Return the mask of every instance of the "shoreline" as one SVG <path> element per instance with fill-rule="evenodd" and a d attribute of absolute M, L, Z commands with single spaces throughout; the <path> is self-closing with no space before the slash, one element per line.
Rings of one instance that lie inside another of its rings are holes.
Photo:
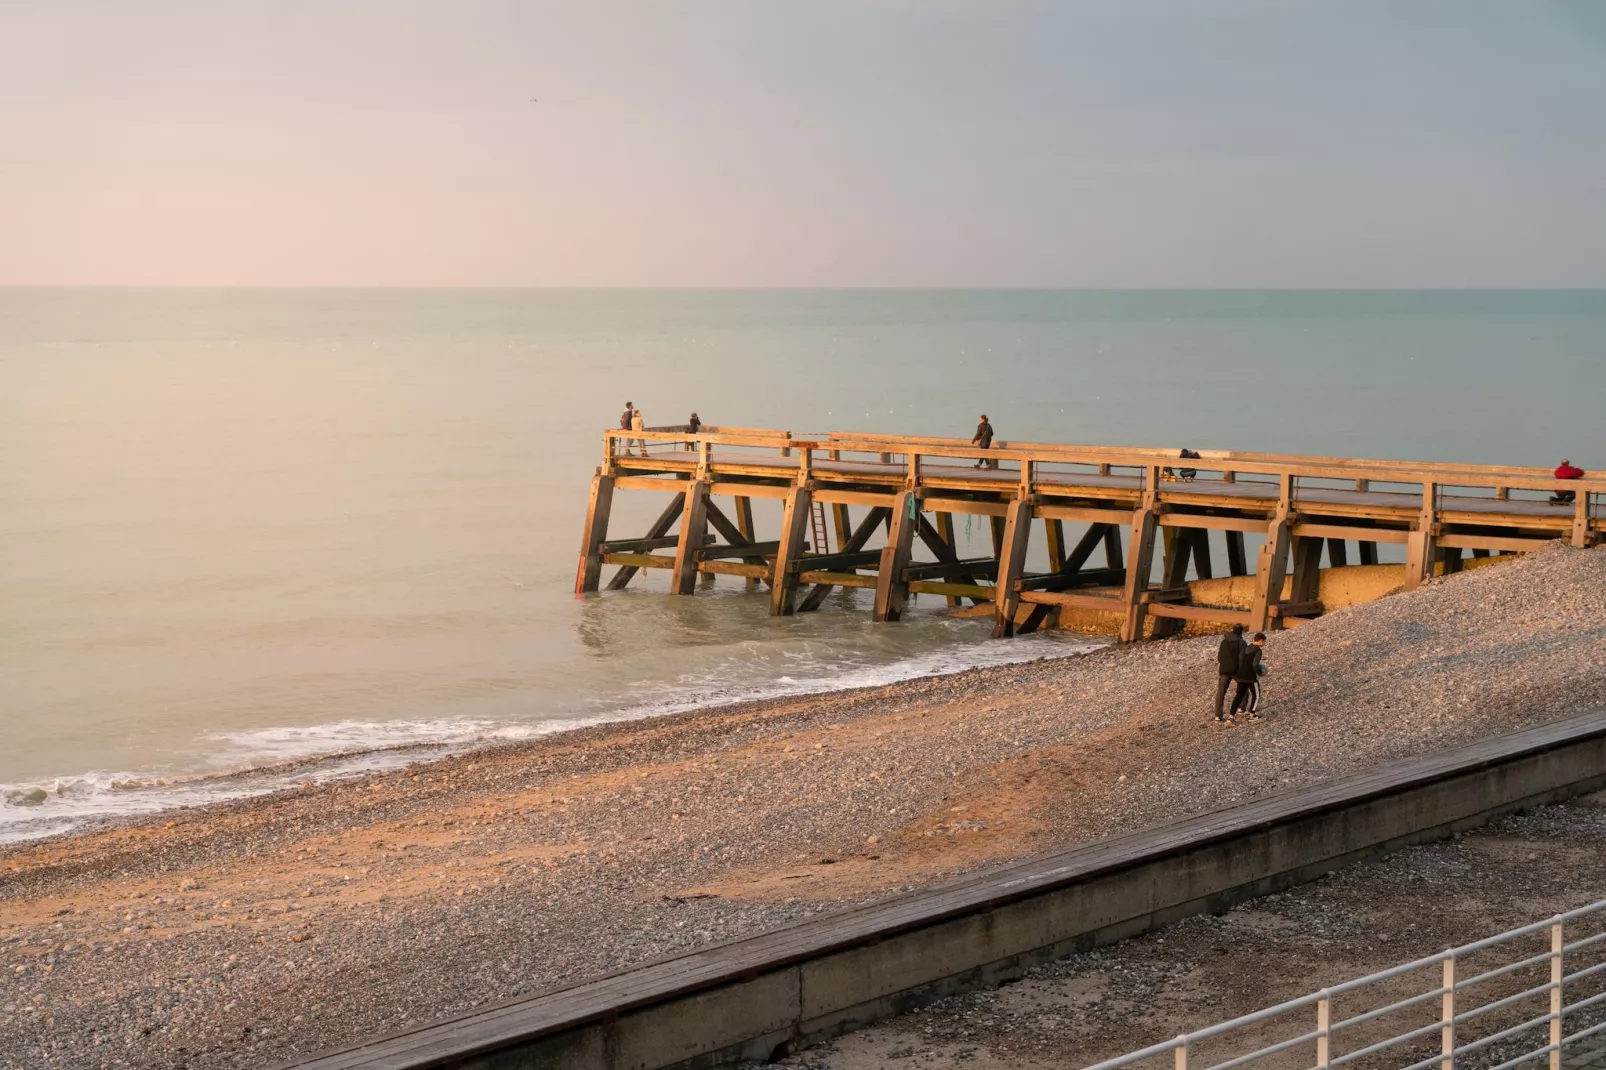
<path fill-rule="evenodd" d="M 0 1050 L 23 1065 L 102 1066 L 109 1048 L 126 1067 L 242 1067 L 282 1061 L 990 867 L 1606 704 L 1606 551 L 1555 547 L 1332 614 L 1271 639 L 1265 720 L 1230 729 L 1209 723 L 1216 637 L 1182 638 L 840 692 L 773 699 L 574 730 L 358 778 L 175 812 L 110 828 L 0 848 L 0 1008 Z"/>
<path fill-rule="evenodd" d="M 36 777 L 0 786 L 0 811 L 9 810 L 15 817 L 0 821 L 0 852 L 15 845 L 110 829 L 188 809 L 221 805 L 301 789 L 300 776 L 306 770 L 312 784 L 322 785 L 388 771 L 397 767 L 537 743 L 557 736 L 599 728 L 835 694 L 869 691 L 906 682 L 1082 656 L 1111 644 L 1106 637 L 1065 635 L 1009 648 L 1024 653 L 935 673 L 900 675 L 900 667 L 913 666 L 936 656 L 963 660 L 966 648 L 923 652 L 875 668 L 893 675 L 886 682 L 829 686 L 824 678 L 811 679 L 800 689 L 766 694 L 688 699 L 684 702 L 620 707 L 585 718 L 566 717 L 545 721 L 507 721 L 491 728 L 491 735 L 465 739 L 418 740 L 387 745 L 349 748 L 228 768 L 169 773 L 91 770 L 80 773 Z M 126 807 L 88 813 L 32 811 L 30 804 L 3 800 L 35 794 L 43 801 L 62 784 L 104 783 L 93 791 L 130 791 Z M 146 807 L 136 793 L 183 793 L 217 791 L 215 798 L 175 799 Z M 1036 648 L 1051 642 L 1071 649 L 1056 653 L 1034 653 Z M 517 738 L 495 739 L 495 732 L 516 732 Z M 372 722 L 372 728 L 382 733 L 388 722 Z M 35 831 L 29 827 L 47 824 L 59 827 Z M 412 755 L 416 760 L 394 762 Z"/>

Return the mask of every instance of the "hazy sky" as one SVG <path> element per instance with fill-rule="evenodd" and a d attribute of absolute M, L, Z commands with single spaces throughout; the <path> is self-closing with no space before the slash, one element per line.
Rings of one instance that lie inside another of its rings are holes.
<path fill-rule="evenodd" d="M 0 0 L 0 283 L 780 286 L 1606 286 L 1606 0 L 1109 0 L 1105 2 L 581 2 L 462 0 Z"/>

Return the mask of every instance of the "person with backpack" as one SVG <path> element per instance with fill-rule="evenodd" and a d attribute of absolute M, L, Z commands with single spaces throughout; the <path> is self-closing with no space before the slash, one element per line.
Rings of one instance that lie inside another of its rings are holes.
<path fill-rule="evenodd" d="M 1258 710 L 1260 702 L 1260 678 L 1264 671 L 1263 662 L 1266 633 L 1256 632 L 1250 645 L 1243 650 L 1235 677 L 1236 688 L 1230 715 L 1235 719 L 1241 710 L 1247 712 L 1250 719 L 1258 719 Z"/>
<path fill-rule="evenodd" d="M 994 436 L 994 431 L 986 414 L 982 414 L 976 431 L 971 442 L 982 450 L 989 450 Z M 997 468 L 997 461 L 980 459 L 973 465 L 977 468 Z"/>
<path fill-rule="evenodd" d="M 1230 633 L 1224 636 L 1218 647 L 1218 679 L 1213 710 L 1216 722 L 1226 722 L 1225 703 L 1228 690 L 1235 679 L 1241 657 L 1246 646 L 1243 636 L 1245 630 L 1243 624 L 1235 624 Z"/>
<path fill-rule="evenodd" d="M 632 420 L 634 413 L 633 401 L 627 401 L 619 419 L 619 429 L 625 431 L 632 431 Z M 624 447 L 624 452 L 627 456 L 630 451 L 630 439 L 620 439 Z"/>

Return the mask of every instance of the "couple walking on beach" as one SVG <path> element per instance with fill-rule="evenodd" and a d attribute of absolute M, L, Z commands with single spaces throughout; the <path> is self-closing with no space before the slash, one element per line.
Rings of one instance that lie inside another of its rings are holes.
<path fill-rule="evenodd" d="M 1261 695 L 1261 678 L 1268 670 L 1264 660 L 1264 650 L 1267 638 L 1265 632 L 1257 632 L 1247 641 L 1243 625 L 1234 625 L 1232 631 L 1223 638 L 1218 648 L 1218 680 L 1213 711 L 1216 723 L 1235 723 L 1240 712 L 1246 712 L 1250 720 L 1258 720 Z M 1230 713 L 1224 713 L 1223 706 L 1229 684 L 1236 685 Z"/>

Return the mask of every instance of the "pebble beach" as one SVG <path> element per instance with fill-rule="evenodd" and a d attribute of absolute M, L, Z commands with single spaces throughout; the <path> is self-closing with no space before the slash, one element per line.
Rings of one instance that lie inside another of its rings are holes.
<path fill-rule="evenodd" d="M 1558 545 L 1346 609 L 1270 639 L 1263 719 L 1233 727 L 1213 722 L 1214 635 L 1102 649 L 1072 658 L 977 670 L 853 691 L 772 700 L 589 728 L 360 778 L 164 814 L 0 850 L 0 1067 L 259 1067 L 890 895 L 969 872 L 1606 705 L 1606 552 Z"/>

